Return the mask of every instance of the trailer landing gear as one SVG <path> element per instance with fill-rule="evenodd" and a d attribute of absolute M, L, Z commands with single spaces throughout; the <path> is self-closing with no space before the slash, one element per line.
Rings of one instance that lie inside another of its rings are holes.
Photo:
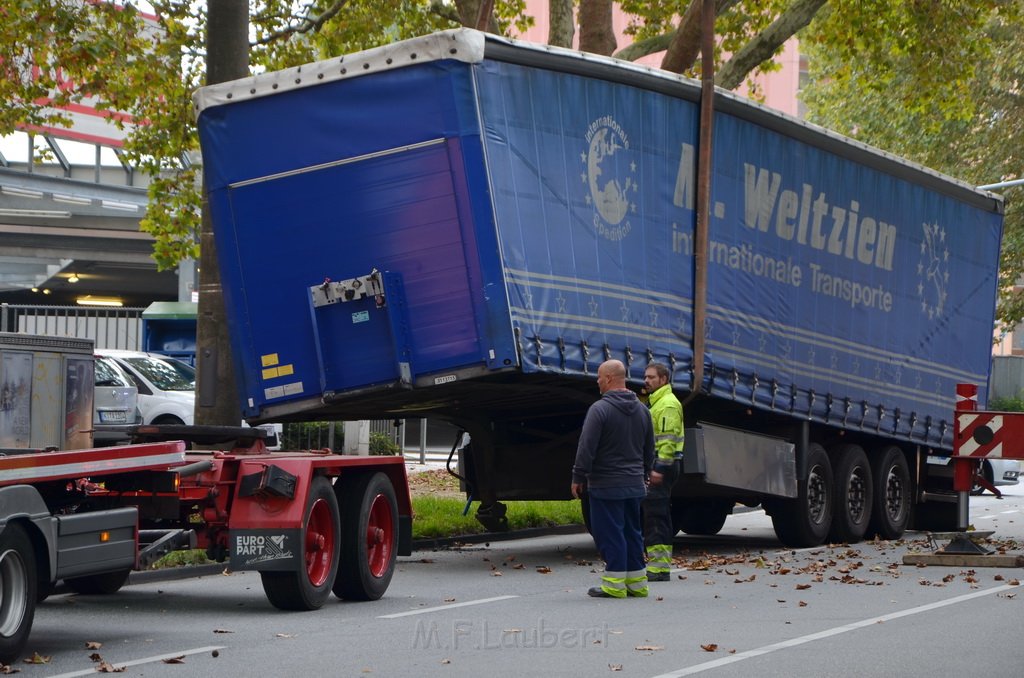
<path fill-rule="evenodd" d="M 507 506 L 500 502 L 495 502 L 488 504 L 481 503 L 476 512 L 476 518 L 484 527 L 493 532 L 503 532 L 509 530 L 508 520 L 506 515 L 507 511 Z"/>

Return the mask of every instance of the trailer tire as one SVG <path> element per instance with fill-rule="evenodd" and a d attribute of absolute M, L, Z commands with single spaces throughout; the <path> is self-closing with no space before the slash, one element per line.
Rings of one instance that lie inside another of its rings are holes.
<path fill-rule="evenodd" d="M 691 535 L 699 535 L 710 536 L 718 534 L 721 530 L 727 518 L 732 512 L 734 503 L 730 501 L 712 500 L 685 500 L 677 499 L 672 502 L 671 512 L 673 529 L 677 533 L 681 531 Z"/>
<path fill-rule="evenodd" d="M 805 477 L 798 480 L 798 495 L 796 499 L 774 501 L 770 503 L 773 526 L 778 537 L 786 546 L 799 547 L 815 546 L 822 543 L 828 535 L 831 526 L 834 504 L 834 487 L 832 467 L 827 454 L 820 444 L 812 443 L 808 449 Z"/>
<path fill-rule="evenodd" d="M 395 491 L 388 475 L 378 472 L 341 479 L 334 487 L 342 508 L 341 537 L 343 545 L 339 572 L 333 587 L 334 594 L 342 599 L 363 601 L 376 600 L 384 595 L 393 576 L 397 554 L 398 510 Z"/>
<path fill-rule="evenodd" d="M 0 663 L 11 664 L 17 660 L 27 641 L 34 617 L 37 579 L 34 549 L 29 536 L 21 525 L 10 522 L 0 535 Z"/>
<path fill-rule="evenodd" d="M 65 578 L 65 584 L 73 591 L 79 594 L 94 595 L 108 595 L 116 593 L 125 585 L 130 575 L 131 569 L 126 569 L 113 572 L 70 578 Z"/>
<path fill-rule="evenodd" d="M 833 464 L 835 508 L 829 537 L 829 541 L 852 543 L 860 542 L 867 530 L 873 509 L 873 478 L 867 455 L 859 445 L 845 444 L 833 449 L 832 460 Z"/>
<path fill-rule="evenodd" d="M 283 610 L 307 611 L 321 608 L 328 598 L 339 568 L 340 539 L 339 530 L 340 520 L 338 503 L 328 478 L 316 475 L 311 481 L 304 515 L 301 541 L 304 557 L 299 568 L 289 571 L 261 571 L 261 577 L 265 594 L 272 605 Z"/>
<path fill-rule="evenodd" d="M 873 475 L 873 505 L 867 535 L 877 535 L 883 539 L 897 539 L 902 536 L 909 523 L 911 511 L 911 495 L 912 491 L 909 468 L 905 457 L 901 449 L 895 446 L 889 446 L 881 451 L 878 461 L 872 465 Z"/>
<path fill-rule="evenodd" d="M 986 461 L 982 461 L 981 466 L 977 471 L 977 475 L 983 477 L 990 484 L 994 485 L 994 474 L 991 465 Z M 970 495 L 975 496 L 981 496 L 985 491 L 985 487 L 978 483 L 973 483 L 970 491 Z"/>

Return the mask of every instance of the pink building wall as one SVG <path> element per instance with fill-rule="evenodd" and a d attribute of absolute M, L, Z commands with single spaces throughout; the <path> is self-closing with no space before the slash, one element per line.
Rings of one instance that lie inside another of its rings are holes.
<path fill-rule="evenodd" d="M 780 59 L 782 66 L 781 70 L 756 78 L 762 87 L 764 95 L 764 104 L 774 109 L 795 116 L 799 114 L 797 95 L 799 89 L 800 69 L 800 57 L 796 39 L 792 39 L 786 43 Z M 535 25 L 517 37 L 523 40 L 547 44 L 549 29 L 548 0 L 526 0 L 527 13 L 534 17 Z M 613 24 L 617 37 L 617 50 L 627 46 L 631 40 L 624 32 L 629 23 L 630 15 L 625 14 L 616 3 L 613 8 Z M 661 64 L 662 52 L 638 59 L 636 63 L 658 68 Z M 579 31 L 577 26 L 574 38 L 574 46 L 578 45 Z M 746 88 L 741 87 L 737 93 L 745 94 Z"/>

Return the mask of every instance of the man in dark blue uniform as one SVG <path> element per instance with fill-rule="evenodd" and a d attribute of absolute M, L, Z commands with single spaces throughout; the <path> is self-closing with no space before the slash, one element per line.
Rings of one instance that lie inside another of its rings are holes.
<path fill-rule="evenodd" d="M 622 361 L 610 360 L 599 365 L 597 381 L 602 397 L 588 409 L 582 429 L 572 476 L 572 495 L 579 498 L 586 483 L 590 503 L 591 531 L 606 566 L 599 587 L 589 588 L 588 595 L 595 597 L 623 598 L 627 596 L 646 597 L 648 590 L 640 510 L 655 457 L 653 426 L 648 410 L 625 384 L 626 372 Z"/>

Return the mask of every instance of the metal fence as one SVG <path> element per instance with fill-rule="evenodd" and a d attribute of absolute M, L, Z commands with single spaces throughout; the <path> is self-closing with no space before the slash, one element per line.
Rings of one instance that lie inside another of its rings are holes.
<path fill-rule="evenodd" d="M 3 303 L 0 307 L 0 331 L 92 339 L 96 348 L 142 350 L 142 307 L 104 308 L 100 307 L 55 306 L 15 305 Z"/>

